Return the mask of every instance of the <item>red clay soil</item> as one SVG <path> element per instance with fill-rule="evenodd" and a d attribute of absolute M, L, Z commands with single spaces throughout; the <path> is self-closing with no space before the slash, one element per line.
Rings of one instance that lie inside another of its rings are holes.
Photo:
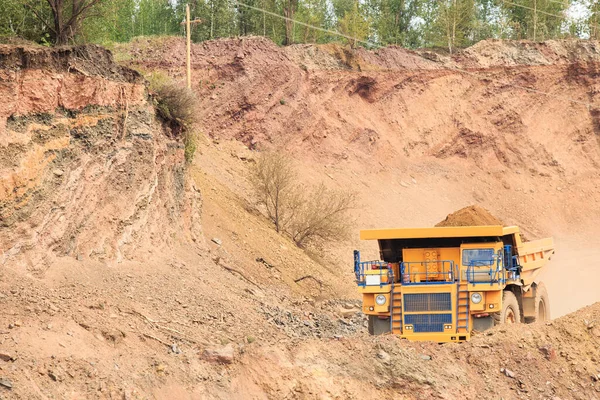
<path fill-rule="evenodd" d="M 377 243 L 358 241 L 359 228 L 427 226 L 467 204 L 481 204 L 501 221 L 476 208 L 451 218 L 469 224 L 512 222 L 537 236 L 555 234 L 557 250 L 545 276 L 555 317 L 598 300 L 597 271 L 600 204 L 600 155 L 597 112 L 586 107 L 514 88 L 519 85 L 591 103 L 599 101 L 600 76 L 594 63 L 600 56 L 596 42 L 484 42 L 453 57 L 390 48 L 374 52 L 327 46 L 278 47 L 264 38 L 215 40 L 193 46 L 193 87 L 200 99 L 197 153 L 191 166 L 184 163 L 182 140 L 166 135 L 136 74 L 113 64 L 106 52 L 86 62 L 87 53 L 0 48 L 7 62 L 0 66 L 0 91 L 8 101 L 0 105 L 0 388 L 1 398 L 178 399 L 262 398 L 267 399 L 428 399 L 433 398 L 598 399 L 600 305 L 596 304 L 544 325 L 503 326 L 475 337 L 467 344 L 412 343 L 391 335 L 369 337 L 352 274 L 352 249 L 378 255 Z M 247 178 L 257 150 L 274 148 L 288 153 L 299 166 L 301 181 L 357 191 L 362 205 L 354 212 L 354 239 L 327 246 L 324 254 L 309 254 L 275 231 L 257 207 Z M 142 70 L 157 70 L 179 79 L 185 71 L 183 39 L 142 39 L 117 47 L 119 58 Z M 486 80 L 445 67 L 475 68 Z M 22 53 L 35 62 L 31 69 L 20 63 Z"/>

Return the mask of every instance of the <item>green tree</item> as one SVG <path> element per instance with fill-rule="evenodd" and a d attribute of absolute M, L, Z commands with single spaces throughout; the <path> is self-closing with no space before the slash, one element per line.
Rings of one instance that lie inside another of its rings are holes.
<path fill-rule="evenodd" d="M 518 39 L 527 39 L 535 41 L 544 40 L 561 36 L 561 30 L 565 17 L 565 12 L 570 4 L 570 0 L 561 1 L 551 0 L 515 0 L 509 3 L 505 2 L 501 2 L 502 6 L 506 13 L 511 24 L 513 33 L 513 38 Z"/>
<path fill-rule="evenodd" d="M 363 17 L 361 7 L 358 0 L 355 0 L 354 4 L 350 10 L 346 12 L 343 18 L 339 22 L 339 31 L 348 37 L 348 42 L 352 48 L 356 48 L 358 41 L 364 41 L 368 38 L 369 32 L 369 21 Z"/>
<path fill-rule="evenodd" d="M 589 16 L 586 22 L 589 30 L 589 35 L 590 39 L 596 40 L 600 39 L 600 1 L 596 0 L 592 0 L 589 4 Z"/>
<path fill-rule="evenodd" d="M 22 0 L 2 0 L 0 3 L 0 36 L 16 36 L 35 41 L 39 41 L 48 31 L 46 25 L 36 17 L 36 13 L 40 15 L 50 15 L 50 10 L 46 2 L 38 2 L 25 7 Z"/>
<path fill-rule="evenodd" d="M 490 38 L 504 38 L 507 34 L 508 20 L 501 7 L 497 4 L 496 0 L 476 0 L 475 6 L 476 8 L 476 17 L 474 21 L 472 32 L 474 42 Z"/>
<path fill-rule="evenodd" d="M 135 22 L 137 4 L 137 0 L 106 0 L 98 5 L 96 12 L 97 16 L 88 19 L 83 26 L 83 35 L 85 40 L 90 42 L 103 43 L 112 41 L 121 42 L 129 41 L 136 35 Z"/>
<path fill-rule="evenodd" d="M 294 24 L 293 20 L 296 12 L 298 8 L 299 0 L 281 0 L 283 15 L 286 19 L 285 20 L 285 37 L 284 44 L 289 45 L 293 44 L 294 40 Z"/>
<path fill-rule="evenodd" d="M 435 11 L 435 18 L 431 27 L 432 41 L 434 45 L 447 47 L 449 52 L 452 54 L 456 48 L 464 46 L 472 40 L 472 32 L 476 19 L 476 12 L 474 0 L 443 0 L 439 2 Z"/>
<path fill-rule="evenodd" d="M 192 19 L 200 19 L 203 23 L 192 26 L 191 35 L 192 33 L 192 40 L 197 42 L 222 37 L 229 37 L 237 34 L 236 10 L 234 4 L 227 0 L 191 0 L 190 5 Z M 186 3 L 179 3 L 177 8 L 180 21 L 185 19 L 185 7 Z"/>
<path fill-rule="evenodd" d="M 305 0 L 299 3 L 298 10 L 296 14 L 296 20 L 303 22 L 308 25 L 315 26 L 322 28 L 327 29 L 332 27 L 331 18 L 328 11 L 328 0 Z M 295 33 L 295 41 L 302 43 L 322 43 L 330 40 L 330 35 L 325 32 L 321 31 L 305 26 L 298 26 Z"/>
<path fill-rule="evenodd" d="M 135 16 L 135 25 L 137 30 L 136 35 L 170 35 L 180 31 L 179 24 L 180 20 L 178 20 L 177 15 L 169 0 L 138 0 L 137 8 Z"/>
<path fill-rule="evenodd" d="M 284 35 L 284 25 L 281 19 L 268 14 L 265 12 L 261 12 L 257 14 L 259 21 L 259 29 L 258 34 L 271 38 L 274 42 L 279 44 L 282 43 Z M 277 0 L 258 0 L 259 8 L 269 12 L 278 13 L 278 4 Z"/>
<path fill-rule="evenodd" d="M 338 21 L 342 19 L 347 13 L 351 11 L 354 6 L 355 0 L 331 0 L 331 4 L 334 14 L 334 18 Z"/>
<path fill-rule="evenodd" d="M 422 8 L 422 2 L 413 0 L 370 0 L 366 4 L 372 12 L 368 15 L 372 20 L 379 42 L 383 45 L 393 44 L 408 47 L 414 47 L 420 43 L 418 37 L 421 32 L 417 32 L 419 26 L 411 24 L 414 20 L 420 18 L 420 12 Z"/>
<path fill-rule="evenodd" d="M 46 0 L 50 10 L 48 14 L 47 9 L 40 9 L 38 4 L 33 0 L 26 0 L 26 6 L 47 28 L 50 31 L 53 42 L 57 45 L 62 45 L 71 42 L 81 31 L 83 21 L 88 18 L 96 6 L 104 0 Z"/>

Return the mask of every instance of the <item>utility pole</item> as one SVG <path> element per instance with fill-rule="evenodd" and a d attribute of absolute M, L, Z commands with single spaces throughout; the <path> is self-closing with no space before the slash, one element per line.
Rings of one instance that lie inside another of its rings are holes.
<path fill-rule="evenodd" d="M 190 8 L 188 3 L 186 6 L 186 40 L 187 38 L 186 47 L 186 58 L 187 80 L 187 85 L 188 89 L 191 89 L 191 41 L 190 18 Z"/>
<path fill-rule="evenodd" d="M 533 21 L 534 19 L 533 36 L 533 41 L 535 42 L 537 38 L 537 25 L 538 21 L 537 12 L 537 0 L 534 0 Z"/>
<path fill-rule="evenodd" d="M 186 64 L 187 86 L 190 90 L 192 86 L 191 83 L 191 30 L 190 26 L 193 25 L 202 23 L 202 20 L 197 18 L 191 22 L 190 17 L 190 9 L 189 4 L 186 4 L 186 17 L 185 21 L 181 22 L 180 25 L 181 26 L 185 25 L 186 35 Z"/>

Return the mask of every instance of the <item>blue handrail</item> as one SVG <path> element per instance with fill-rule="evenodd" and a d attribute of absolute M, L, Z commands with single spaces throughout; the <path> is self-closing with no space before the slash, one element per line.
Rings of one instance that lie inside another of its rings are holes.
<path fill-rule="evenodd" d="M 487 284 L 491 285 L 496 284 L 501 284 L 505 283 L 502 265 L 499 259 L 494 266 L 494 260 L 474 260 L 467 265 L 466 277 L 469 284 Z"/>
<path fill-rule="evenodd" d="M 518 255 L 513 255 L 512 246 L 510 245 L 504 245 L 504 265 L 509 275 L 509 280 L 518 280 L 520 276 L 521 270 L 522 268 L 519 262 Z"/>
<path fill-rule="evenodd" d="M 360 252 L 356 250 L 354 252 L 354 269 L 357 285 L 362 286 L 373 285 L 382 287 L 388 284 L 393 284 L 394 280 L 394 276 L 393 269 L 389 263 L 382 261 L 360 261 Z M 374 279 L 379 283 L 368 282 L 368 277 L 377 277 L 378 275 L 379 279 Z M 366 271 L 378 271 L 378 273 L 366 273 Z"/>
<path fill-rule="evenodd" d="M 357 280 L 358 282 L 359 275 L 360 257 L 360 253 L 358 250 L 354 250 L 354 272 Z"/>

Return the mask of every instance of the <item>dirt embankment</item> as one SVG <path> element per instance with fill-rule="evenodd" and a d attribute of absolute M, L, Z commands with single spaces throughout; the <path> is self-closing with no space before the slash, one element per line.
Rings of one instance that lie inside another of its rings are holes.
<path fill-rule="evenodd" d="M 230 386 L 235 375 L 226 363 L 238 364 L 248 344 L 263 350 L 292 339 L 324 338 L 362 333 L 363 316 L 357 314 L 354 300 L 334 300 L 353 285 L 338 271 L 311 260 L 309 256 L 279 235 L 235 193 L 198 168 L 185 169 L 183 143 L 162 128 L 139 74 L 114 64 L 109 53 L 97 47 L 55 50 L 4 46 L 0 66 L 0 95 L 7 101 L 0 106 L 0 250 L 0 396 L 19 398 L 71 397 L 78 398 L 155 398 L 223 397 L 244 391 Z M 207 193 L 207 213 L 200 204 L 200 191 Z M 205 240 L 201 226 L 210 227 L 213 240 Z M 294 282 L 298 278 L 311 274 L 319 278 Z M 343 304 L 348 320 L 340 316 Z"/>
<path fill-rule="evenodd" d="M 293 153 L 298 160 L 330 168 L 330 174 L 342 175 L 349 170 L 361 177 L 368 173 L 382 172 L 388 182 L 393 174 L 401 177 L 391 186 L 415 181 L 437 183 L 438 191 L 454 197 L 468 186 L 467 194 L 494 212 L 507 206 L 507 202 L 527 204 L 549 198 L 548 205 L 573 204 L 579 193 L 589 196 L 598 194 L 598 123 L 594 108 L 599 85 L 595 62 L 600 56 L 596 42 L 569 41 L 540 43 L 485 41 L 450 58 L 428 59 L 426 54 L 393 47 L 373 51 L 361 50 L 353 52 L 334 46 L 295 46 L 280 48 L 262 37 L 212 41 L 194 45 L 192 49 L 193 85 L 202 100 L 198 114 L 205 133 L 216 139 L 241 141 L 251 148 L 282 147 Z M 156 41 L 143 38 L 117 49 L 120 53 L 133 54 L 128 63 L 148 70 L 159 69 L 177 78 L 184 77 L 183 41 L 174 37 Z M 433 176 L 462 179 L 457 183 L 431 182 Z M 498 67 L 487 67 L 491 55 L 501 59 L 510 57 L 511 62 L 497 61 Z M 581 218 L 586 211 L 568 216 L 564 211 L 555 216 L 562 219 Z M 428 215 L 432 223 L 440 216 L 440 210 Z M 443 216 L 460 207 L 452 205 L 444 209 Z M 370 189 L 379 189 L 376 178 Z M 540 212 L 549 213 L 549 207 L 541 207 Z M 387 198 L 397 197 L 389 192 Z"/>
<path fill-rule="evenodd" d="M 552 303 L 565 309 L 596 301 L 593 262 L 597 245 L 581 238 L 593 236 L 600 207 L 600 154 L 595 116 L 586 108 L 515 89 L 523 85 L 571 98 L 594 102 L 599 82 L 593 63 L 579 62 L 576 49 L 586 48 L 580 61 L 595 61 L 595 49 L 575 44 L 486 43 L 451 58 L 395 48 L 354 52 L 334 46 L 295 46 L 282 49 L 261 38 L 210 41 L 193 46 L 193 86 L 200 98 L 198 113 L 202 132 L 196 158 L 187 177 L 194 190 L 183 186 L 183 148 L 161 129 L 137 75 L 109 62 L 111 56 L 94 47 L 80 51 L 60 50 L 66 59 L 55 63 L 53 50 L 17 48 L 0 69 L 0 93 L 9 100 L 0 105 L 0 162 L 3 263 L 0 286 L 0 394 L 20 398 L 269 398 L 564 398 L 589 399 L 597 396 L 598 360 L 597 304 L 544 326 L 500 327 L 465 344 L 410 343 L 391 336 L 369 337 L 357 307 L 351 267 L 353 247 L 376 255 L 375 245 L 354 240 L 326 248 L 326 254 L 307 254 L 276 233 L 255 208 L 246 177 L 256 149 L 287 150 L 298 164 L 302 180 L 357 190 L 363 204 L 354 216 L 357 228 L 392 226 L 431 226 L 443 216 L 468 204 L 480 204 L 501 219 L 526 228 L 535 237 L 553 233 L 558 238 L 557 257 L 569 253 L 558 248 L 573 243 L 569 267 L 577 280 L 564 279 L 563 263 L 546 272 L 559 277 L 549 288 Z M 182 39 L 143 39 L 117 47 L 119 58 L 145 70 L 157 69 L 179 79 L 185 74 Z M 486 80 L 445 68 L 479 68 Z M 19 64 L 23 52 L 38 52 L 28 65 Z M 186 195 L 197 195 L 202 192 L 202 209 Z M 501 67 L 506 58 L 515 66 Z"/>
<path fill-rule="evenodd" d="M 600 210 L 600 153 L 594 110 L 563 99 L 595 103 L 599 82 L 595 64 L 600 55 L 593 42 L 563 42 L 536 44 L 521 42 L 484 42 L 453 57 L 396 48 L 350 51 L 334 46 L 293 46 L 281 49 L 262 37 L 209 41 L 193 46 L 193 85 L 202 102 L 197 114 L 208 139 L 199 146 L 203 155 L 195 161 L 211 194 L 206 199 L 205 230 L 220 236 L 235 232 L 228 246 L 236 256 L 261 249 L 279 257 L 286 252 L 256 237 L 254 228 L 239 225 L 240 214 L 226 209 L 237 202 L 253 203 L 245 178 L 255 150 L 274 149 L 287 152 L 301 166 L 301 180 L 356 190 L 362 199 L 362 209 L 355 211 L 356 229 L 404 226 L 431 226 L 442 217 L 469 204 L 479 204 L 502 220 L 518 225 L 531 237 L 554 235 L 559 247 L 570 239 L 576 254 L 599 251 L 584 237 L 598 234 L 596 216 Z M 273 397 L 316 397 L 331 396 L 431 398 L 475 398 L 483 393 L 502 398 L 589 398 L 595 396 L 594 364 L 599 354 L 589 345 L 594 338 L 583 321 L 596 313 L 596 307 L 571 317 L 577 322 L 540 327 L 518 327 L 479 337 L 467 345 L 419 345 L 383 338 L 352 337 L 333 342 L 309 341 L 269 349 L 255 348 L 244 355 L 246 376 L 233 379 L 234 387 L 252 388 L 251 393 Z M 117 50 L 135 66 L 165 72 L 176 78 L 184 78 L 183 40 L 172 38 L 157 40 L 142 38 Z M 555 315 L 598 300 L 592 280 L 565 278 L 560 261 L 545 268 Z M 351 251 L 353 247 L 377 257 L 376 245 L 357 241 L 328 249 L 325 260 L 331 270 L 348 271 L 346 280 L 351 281 Z M 560 349 L 558 358 L 547 359 L 544 350 L 548 344 Z M 562 338 L 569 328 L 583 339 L 567 343 Z M 468 223 L 498 223 L 492 217 L 480 215 Z M 587 265 L 574 265 L 571 277 L 579 276 Z M 230 198 L 224 201 L 223 193 L 236 193 Z M 387 339 L 392 343 L 378 354 Z M 291 379 L 299 370 L 304 378 Z M 264 370 L 263 363 L 278 366 Z M 556 380 L 558 370 L 566 379 Z M 210 187 L 219 182 L 216 192 Z"/>
<path fill-rule="evenodd" d="M 147 95 L 143 78 L 137 72 L 114 64 L 110 52 L 95 46 L 54 49 L 0 45 L 0 143 L 0 245 L 2 249 L 1 263 L 15 265 L 31 274 L 43 272 L 56 257 L 68 256 L 83 260 L 122 261 L 145 242 L 159 246 L 169 241 L 171 234 L 192 235 L 182 216 L 190 211 L 191 204 L 185 189 L 183 151 L 181 141 L 168 136 L 156 119 L 153 106 Z"/>
<path fill-rule="evenodd" d="M 554 235 L 557 246 L 569 242 L 562 254 L 590 254 L 593 248 L 588 239 L 598 234 L 600 207 L 600 127 L 594 105 L 598 103 L 600 45 L 594 41 L 557 41 L 542 43 L 503 41 L 484 41 L 451 57 L 421 51 L 413 52 L 394 47 L 369 51 L 362 49 L 354 52 L 331 45 L 323 46 L 300 45 L 281 48 L 261 37 L 209 41 L 193 46 L 193 86 L 201 101 L 198 114 L 212 154 L 232 153 L 214 165 L 199 157 L 202 168 L 212 170 L 216 179 L 248 200 L 243 164 L 236 155 L 240 146 L 253 150 L 272 149 L 288 151 L 303 171 L 301 179 L 312 183 L 322 181 L 337 188 L 350 188 L 359 194 L 363 207 L 355 212 L 355 239 L 359 229 L 401 226 L 432 226 L 443 217 L 467 205 L 478 204 L 503 221 L 518 226 L 529 239 Z M 139 39 L 116 50 L 132 66 L 165 72 L 179 79 L 185 75 L 184 42 L 179 38 Z M 355 240 L 351 246 L 377 257 L 377 249 L 373 245 Z M 351 251 L 337 253 L 327 261 L 351 263 Z M 549 289 L 569 301 L 569 293 L 558 283 Z M 591 285 L 581 292 L 594 291 Z"/>

